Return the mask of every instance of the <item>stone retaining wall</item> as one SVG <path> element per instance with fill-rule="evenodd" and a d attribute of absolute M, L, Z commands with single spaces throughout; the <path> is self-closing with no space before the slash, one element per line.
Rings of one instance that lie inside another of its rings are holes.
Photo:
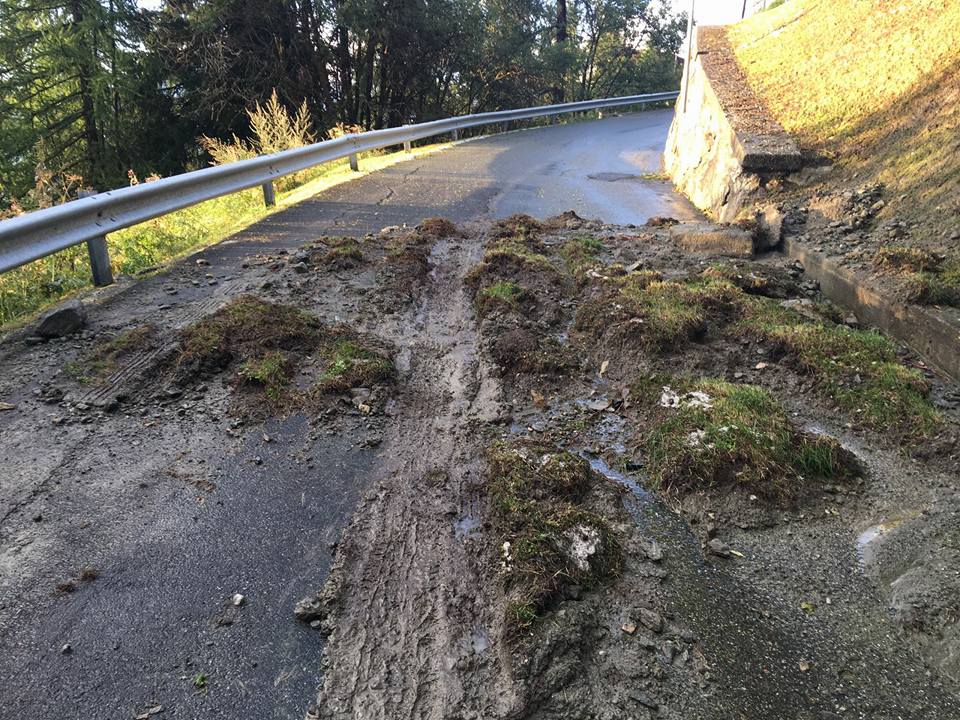
<path fill-rule="evenodd" d="M 681 89 L 665 150 L 665 169 L 679 190 L 689 197 L 694 204 L 720 222 L 733 222 L 744 208 L 763 198 L 765 184 L 771 179 L 799 169 L 802 163 L 798 146 L 769 115 L 749 88 L 728 44 L 722 28 L 700 27 L 696 33 L 690 70 Z"/>

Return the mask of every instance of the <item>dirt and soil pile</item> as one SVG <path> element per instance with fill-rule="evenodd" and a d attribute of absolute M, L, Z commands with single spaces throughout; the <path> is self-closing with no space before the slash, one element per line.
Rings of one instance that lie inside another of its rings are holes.
<path fill-rule="evenodd" d="M 854 712 L 856 717 L 946 716 L 958 710 L 948 617 L 928 608 L 949 606 L 949 588 L 909 581 L 925 564 L 917 555 L 898 583 L 876 583 L 877 565 L 865 563 L 856 533 L 907 506 L 950 510 L 959 462 L 956 407 L 941 400 L 947 390 L 911 354 L 827 304 L 795 263 L 773 257 L 748 262 L 688 252 L 675 243 L 668 223 L 626 230 L 568 217 L 544 221 L 519 216 L 496 223 L 479 237 L 443 239 L 432 246 L 427 290 L 409 311 L 418 321 L 401 342 L 414 349 L 409 370 L 397 380 L 402 422 L 385 440 L 389 466 L 339 545 L 337 565 L 326 587 L 297 606 L 301 616 L 329 634 L 324 689 L 312 714 L 326 719 L 379 711 L 390 717 L 442 717 L 453 701 L 462 717 L 763 717 Z M 940 521 L 925 527 L 932 545 L 948 544 L 947 526 Z M 888 674 L 911 679 L 890 692 Z M 919 592 L 942 598 L 937 604 L 917 601 Z M 457 343 L 438 348 L 437 333 Z M 896 547 L 896 536 L 883 537 L 884 548 Z"/>
<path fill-rule="evenodd" d="M 662 220 L 639 229 L 608 226 L 569 214 L 545 221 L 519 215 L 490 225 L 458 228 L 438 219 L 357 239 L 322 238 L 294 252 L 254 256 L 216 299 L 152 321 L 122 324 L 57 347 L 69 366 L 41 390 L 38 402 L 61 407 L 68 428 L 135 418 L 151 423 L 208 422 L 232 437 L 269 419 L 288 418 L 304 424 L 303 448 L 282 447 L 293 457 L 343 432 L 351 453 L 377 448 L 367 490 L 337 545 L 329 580 L 288 610 L 324 647 L 321 694 L 306 714 L 318 718 L 569 718 L 953 717 L 960 713 L 954 524 L 960 461 L 955 393 L 901 347 L 827 304 L 797 264 L 776 255 L 750 260 L 692 252 L 677 241 L 676 224 Z M 176 467 L 169 474 L 195 485 L 200 503 L 221 489 Z M 890 264 L 927 261 L 890 254 Z M 262 430 L 263 446 L 279 442 Z"/>

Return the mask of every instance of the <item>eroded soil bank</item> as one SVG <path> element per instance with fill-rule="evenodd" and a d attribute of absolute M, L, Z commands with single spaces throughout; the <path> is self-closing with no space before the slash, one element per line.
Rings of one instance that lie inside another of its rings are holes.
<path fill-rule="evenodd" d="M 519 216 L 491 225 L 455 226 L 437 219 L 359 239 L 321 238 L 293 253 L 249 257 L 235 276 L 223 278 L 202 262 L 157 285 L 172 299 L 161 315 L 99 315 L 92 332 L 39 345 L 25 334 L 9 341 L 2 362 L 11 369 L 3 439 L 14 475 L 4 484 L 2 637 L 12 659 L 31 649 L 43 669 L 58 667 L 82 707 L 92 696 L 110 716 L 204 715 L 207 698 L 223 693 L 275 693 L 292 686 L 309 718 L 949 718 L 958 716 L 956 525 L 958 463 L 956 390 L 930 374 L 908 352 L 823 302 L 801 268 L 775 254 L 751 261 L 696 252 L 719 247 L 712 228 L 656 219 L 644 227 L 612 227 L 569 214 L 543 221 Z M 176 564 L 192 557 L 189 544 L 217 541 L 228 570 L 204 567 L 207 578 L 185 582 L 195 598 L 157 589 L 111 552 L 110 544 L 148 545 Z M 139 623 L 194 634 L 196 648 L 171 669 L 122 648 Z M 97 695 L 96 673 L 133 660 L 150 680 L 121 697 Z M 216 539 L 182 530 L 182 512 L 202 527 L 218 506 L 237 514 L 238 531 Z M 293 535 L 273 538 L 257 532 L 259 512 L 289 516 Z M 44 716 L 44 701 L 18 691 L 11 716 Z M 218 282 L 215 296 L 202 303 L 181 302 L 179 292 Z M 123 529 L 98 524 L 118 501 L 130 509 Z M 13 388 L 33 371 L 44 378 L 34 393 L 17 397 Z M 149 494 L 168 504 L 167 517 L 144 517 L 134 507 L 159 507 Z M 23 452 L 49 436 L 61 439 L 45 454 Z M 346 528 L 327 518 L 359 502 Z M 9 666 L 3 673 L 21 688 L 30 671 Z M 131 621 L 102 610 L 113 603 L 127 606 Z M 268 567 L 251 543 L 276 548 Z M 255 643 L 270 649 L 250 661 Z M 240 570 L 236 556 L 256 558 Z"/>

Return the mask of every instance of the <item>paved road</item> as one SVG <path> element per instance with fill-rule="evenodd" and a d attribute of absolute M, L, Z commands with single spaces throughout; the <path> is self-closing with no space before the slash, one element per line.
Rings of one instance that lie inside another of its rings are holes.
<path fill-rule="evenodd" d="M 414 159 L 333 188 L 262 222 L 235 238 L 243 247 L 255 240 L 279 246 L 297 245 L 321 232 L 367 233 L 395 224 L 414 224 L 431 215 L 441 215 L 457 221 L 505 217 L 520 211 L 541 218 L 572 209 L 584 218 L 599 218 L 612 223 L 641 224 L 654 215 L 670 215 L 682 220 L 700 217 L 696 209 L 667 182 L 650 176 L 660 172 L 661 156 L 673 110 L 658 110 L 589 122 L 545 127 L 464 141 L 443 152 Z"/>
<path fill-rule="evenodd" d="M 315 442 L 302 418 L 273 423 L 265 430 L 275 440 L 268 444 L 257 427 L 230 445 L 204 430 L 227 422 L 194 409 L 177 422 L 155 422 L 149 413 L 115 416 L 107 423 L 56 424 L 62 409 L 37 402 L 33 390 L 62 367 L 63 350 L 57 345 L 28 346 L 16 338 L 0 347 L 0 398 L 17 403 L 18 412 L 0 413 L 0 597 L 0 720 L 127 719 L 158 703 L 166 708 L 158 718 L 301 718 L 319 683 L 320 637 L 291 618 L 293 601 L 320 587 L 330 566 L 330 541 L 336 539 L 369 480 L 376 453 L 356 447 L 350 432 Z M 136 321 L 215 305 L 241 273 L 240 258 L 268 247 L 290 247 L 330 233 L 362 233 L 439 214 L 461 221 L 526 212 L 540 217 L 572 209 L 582 216 L 638 225 L 652 215 L 695 216 L 695 211 L 664 182 L 640 177 L 656 171 L 671 112 L 656 111 L 586 123 L 556 126 L 463 142 L 444 152 L 406 162 L 333 189 L 271 217 L 205 253 L 217 284 L 190 282 L 193 262 L 116 292 L 91 314 L 92 330 L 102 332 Z M 101 576 L 74 593 L 56 594 L 52 588 L 87 565 L 97 568 Z M 191 681 L 199 674 L 209 677 L 210 692 L 195 691 Z M 238 591 L 248 598 L 239 609 L 230 608 L 229 597 Z M 173 301 L 163 287 L 179 280 L 181 290 Z M 193 484 L 214 481 L 215 492 Z"/>

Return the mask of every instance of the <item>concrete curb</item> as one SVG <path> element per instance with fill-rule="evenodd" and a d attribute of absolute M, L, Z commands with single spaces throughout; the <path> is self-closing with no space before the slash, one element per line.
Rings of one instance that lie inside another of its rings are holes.
<path fill-rule="evenodd" d="M 960 380 L 960 318 L 934 308 L 912 305 L 898 302 L 869 287 L 853 272 L 840 266 L 819 253 L 812 251 L 790 237 L 783 239 L 783 250 L 790 258 L 800 261 L 808 275 L 819 283 L 822 293 L 832 301 L 855 313 L 860 321 L 888 332 L 924 357 L 931 366 L 956 380 Z"/>

